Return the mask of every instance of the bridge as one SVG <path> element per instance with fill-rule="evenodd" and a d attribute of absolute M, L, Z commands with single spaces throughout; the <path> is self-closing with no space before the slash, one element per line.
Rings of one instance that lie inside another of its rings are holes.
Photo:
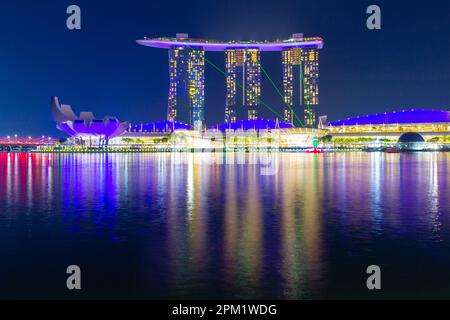
<path fill-rule="evenodd" d="M 15 151 L 27 151 L 35 149 L 41 146 L 53 146 L 59 139 L 53 139 L 49 137 L 34 138 L 30 137 L 9 137 L 9 136 L 5 138 L 0 138 L 0 151 L 8 152 Z"/>

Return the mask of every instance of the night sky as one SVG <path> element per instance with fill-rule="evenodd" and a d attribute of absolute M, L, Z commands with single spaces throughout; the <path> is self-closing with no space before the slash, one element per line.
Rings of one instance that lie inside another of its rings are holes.
<path fill-rule="evenodd" d="M 320 52 L 320 97 L 319 114 L 334 120 L 350 116 L 407 108 L 450 109 L 450 1 L 398 1 L 279 0 L 275 1 L 238 0 L 142 1 L 61 1 L 16 1 L 1 2 L 0 9 L 0 106 L 2 123 L 0 135 L 49 135 L 61 137 L 66 136 L 57 130 L 51 118 L 49 104 L 51 96 L 57 95 L 63 103 L 71 104 L 75 111 L 93 111 L 96 116 L 115 115 L 121 120 L 141 122 L 165 119 L 168 89 L 168 56 L 165 50 L 140 46 L 134 41 L 143 37 L 175 36 L 177 32 L 189 33 L 191 37 L 236 40 L 289 38 L 292 33 L 303 32 L 305 36 L 322 36 L 326 44 Z M 225 80 L 223 75 L 207 64 L 206 69 L 206 118 L 208 125 L 223 121 L 225 102 Z M 281 53 L 262 53 L 262 64 L 278 86 L 282 88 Z M 66 7 L 72 4 L 80 5 L 82 12 L 82 30 L 72 32 L 66 28 Z M 382 12 L 382 30 L 369 31 L 366 27 L 366 8 L 372 4 L 380 5 Z M 262 100 L 279 111 L 283 110 L 283 103 L 266 78 L 262 79 Z M 206 57 L 224 69 L 224 53 L 209 52 Z M 270 112 L 262 108 L 261 117 L 270 117 Z"/>

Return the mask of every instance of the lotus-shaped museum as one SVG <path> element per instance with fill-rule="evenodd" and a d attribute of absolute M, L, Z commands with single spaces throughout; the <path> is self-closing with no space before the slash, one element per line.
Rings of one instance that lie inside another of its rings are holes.
<path fill-rule="evenodd" d="M 76 137 L 95 137 L 108 140 L 121 135 L 129 128 L 129 122 L 121 122 L 115 117 L 107 116 L 102 119 L 95 119 L 95 118 L 92 112 L 81 112 L 79 117 L 76 116 L 70 105 L 60 104 L 58 97 L 53 97 L 51 101 L 52 116 L 57 125 L 58 129 L 65 132 L 71 136 Z"/>

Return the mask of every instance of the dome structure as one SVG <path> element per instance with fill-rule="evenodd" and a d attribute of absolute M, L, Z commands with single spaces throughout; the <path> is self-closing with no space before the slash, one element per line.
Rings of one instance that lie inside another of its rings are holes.
<path fill-rule="evenodd" d="M 102 119 L 96 119 L 92 112 L 81 112 L 79 116 L 76 116 L 70 105 L 60 104 L 58 97 L 54 96 L 51 100 L 51 108 L 52 116 L 58 129 L 74 137 L 96 137 L 104 139 L 110 139 L 119 136 L 125 132 L 129 126 L 129 122 L 121 122 L 115 117 L 111 116 L 107 116 Z"/>
<path fill-rule="evenodd" d="M 425 142 L 424 138 L 419 133 L 413 132 L 408 132 L 401 135 L 398 140 L 399 143 L 418 143 Z"/>

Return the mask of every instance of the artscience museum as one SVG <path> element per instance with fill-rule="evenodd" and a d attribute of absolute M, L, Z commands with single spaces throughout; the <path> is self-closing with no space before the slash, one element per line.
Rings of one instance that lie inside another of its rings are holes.
<path fill-rule="evenodd" d="M 51 101 L 51 109 L 52 115 L 58 129 L 66 133 L 80 144 L 99 145 L 106 145 L 110 139 L 122 135 L 128 128 L 130 124 L 126 121 L 121 123 L 116 117 L 110 116 L 106 116 L 101 119 L 96 119 L 92 112 L 81 112 L 79 116 L 74 113 L 70 105 L 60 104 L 58 97 L 54 96 Z"/>

